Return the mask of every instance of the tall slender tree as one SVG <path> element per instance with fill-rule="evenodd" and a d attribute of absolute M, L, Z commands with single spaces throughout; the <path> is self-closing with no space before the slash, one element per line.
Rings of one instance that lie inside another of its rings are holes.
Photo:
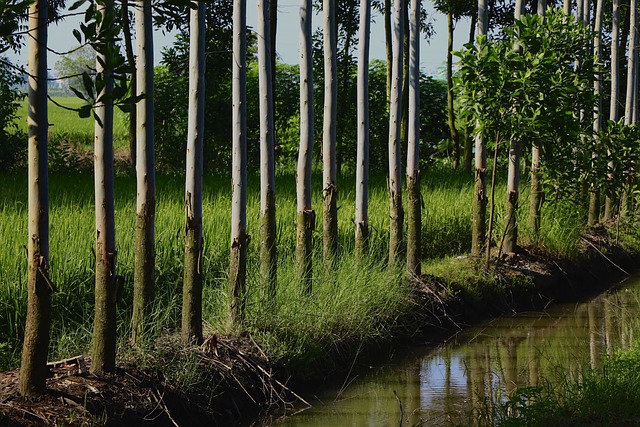
<path fill-rule="evenodd" d="M 246 229 L 246 182 L 247 168 L 246 101 L 246 0 L 234 0 L 233 7 L 233 67 L 232 96 L 233 100 L 232 123 L 232 201 L 231 224 L 231 248 L 229 273 L 230 317 L 232 324 L 237 324 L 243 321 L 244 317 L 245 290 L 246 284 L 246 254 L 248 242 L 248 237 Z"/>
<path fill-rule="evenodd" d="M 95 109 L 94 158 L 96 238 L 95 314 L 92 348 L 92 362 L 91 369 L 93 373 L 114 372 L 116 365 L 116 265 L 113 154 L 113 84 L 112 71 L 109 67 L 113 62 L 115 39 L 114 35 L 113 4 L 108 1 L 98 1 L 97 10 L 100 17 L 99 32 L 101 36 L 96 46 L 96 79 L 105 82 L 98 96 Z"/>
<path fill-rule="evenodd" d="M 518 135 L 512 135 L 510 139 L 509 154 L 506 207 L 505 213 L 506 223 L 506 227 L 504 240 L 501 250 L 505 253 L 512 253 L 516 251 L 517 245 L 517 214 L 519 194 L 520 162 L 521 147 L 520 140 Z M 514 20 L 519 20 L 524 12 L 524 4 L 522 0 L 516 0 Z M 516 45 L 513 49 L 521 50 L 521 46 Z"/>
<path fill-rule="evenodd" d="M 323 251 L 325 262 L 329 263 L 333 261 L 337 253 L 338 243 L 337 206 L 337 181 L 336 148 L 337 95 L 337 62 L 336 58 L 337 48 L 336 2 L 332 0 L 323 0 L 323 28 L 324 76 L 324 100 L 322 156 L 323 164 Z"/>
<path fill-rule="evenodd" d="M 148 315 L 153 304 L 155 289 L 155 222 L 156 192 L 154 150 L 154 111 L 153 88 L 153 36 L 151 0 L 140 0 L 135 12 L 137 55 L 136 65 L 137 95 L 143 99 L 136 105 L 137 123 L 136 165 L 137 191 L 135 237 L 135 254 L 132 332 L 132 341 L 137 344 L 145 334 L 148 323 Z"/>
<path fill-rule="evenodd" d="M 471 254 L 475 257 L 480 257 L 483 252 L 486 230 L 486 218 L 487 196 L 486 190 L 487 172 L 487 153 L 482 134 L 478 133 L 475 138 L 475 165 L 474 188 L 472 223 L 472 239 Z M 488 27 L 488 17 L 487 0 L 478 0 L 478 9 L 477 32 L 478 36 L 486 36 Z"/>
<path fill-rule="evenodd" d="M 563 0 L 563 10 L 565 15 L 570 15 L 571 11 L 572 4 L 572 0 Z"/>
<path fill-rule="evenodd" d="M 407 153 L 407 171 L 408 215 L 407 273 L 412 276 L 419 276 L 421 272 L 421 204 L 419 158 L 420 122 L 420 72 L 419 68 L 420 18 L 420 0 L 411 0 L 410 17 L 409 82 L 409 129 Z"/>
<path fill-rule="evenodd" d="M 612 21 L 611 36 L 611 72 L 610 97 L 609 120 L 617 122 L 619 118 L 619 108 L 618 104 L 619 90 L 619 73 L 620 63 L 619 46 L 620 8 L 620 4 L 619 0 L 612 0 L 612 13 L 611 17 Z M 607 194 L 605 201 L 605 208 L 603 220 L 607 221 L 613 219 L 614 201 L 611 194 Z M 615 166 L 613 162 L 609 161 L 608 165 L 609 173 L 609 179 L 613 179 L 612 172 Z"/>
<path fill-rule="evenodd" d="M 599 138 L 602 124 L 601 116 L 602 104 L 601 94 L 602 80 L 602 74 L 598 73 L 595 77 L 593 85 L 594 95 L 596 99 L 595 109 L 593 113 L 593 134 L 595 138 Z M 594 37 L 593 44 L 593 49 L 594 57 L 598 63 L 601 59 L 602 53 L 601 38 L 603 11 L 603 0 L 598 0 L 595 11 Z M 588 214 L 588 225 L 593 226 L 598 223 L 600 212 L 600 192 L 596 185 L 591 185 L 590 192 L 590 198 Z M 594 161 L 599 157 L 599 153 L 594 151 L 592 155 Z"/>
<path fill-rule="evenodd" d="M 276 241 L 275 170 L 275 157 L 274 150 L 275 140 L 272 77 L 275 71 L 272 67 L 272 47 L 270 17 L 270 0 L 258 0 L 258 51 L 259 73 L 260 109 L 260 171 L 261 183 L 260 216 L 260 248 L 261 276 L 266 290 L 265 295 L 271 302 L 275 302 L 277 264 Z"/>
<path fill-rule="evenodd" d="M 532 236 L 536 239 L 538 238 L 540 228 L 541 212 L 542 206 L 544 199 L 544 193 L 542 189 L 540 165 L 540 145 L 534 142 L 532 145 L 531 159 L 530 184 L 530 198 L 529 221 L 529 229 Z M 546 10 L 546 0 L 538 0 L 537 5 L 537 15 L 544 17 Z"/>
<path fill-rule="evenodd" d="M 356 177 L 355 235 L 355 259 L 360 260 L 366 248 L 369 236 L 368 209 L 369 174 L 369 90 L 368 85 L 370 41 L 371 0 L 361 0 L 360 7 L 359 42 L 358 48 L 357 106 L 357 121 L 358 125 L 357 142 Z"/>
<path fill-rule="evenodd" d="M 630 0 L 629 12 L 630 16 L 630 32 L 628 54 L 627 78 L 625 108 L 625 125 L 631 125 L 635 124 L 633 113 L 636 94 L 637 68 L 637 58 L 634 53 L 637 49 L 638 40 L 637 23 L 637 0 Z"/>
<path fill-rule="evenodd" d="M 204 123 L 205 78 L 205 2 L 199 1 L 195 8 L 190 9 L 189 92 L 189 104 L 186 167 L 185 200 L 185 259 L 182 308 L 182 340 L 184 344 L 199 343 L 203 340 L 202 321 L 202 291 L 203 281 L 202 262 L 203 252 L 202 219 L 202 190 Z"/>
<path fill-rule="evenodd" d="M 22 395 L 31 395 L 44 392 L 46 387 L 48 350 L 50 337 L 51 311 L 51 294 L 54 290 L 49 277 L 49 229 L 48 186 L 48 121 L 47 98 L 47 14 L 48 6 L 46 0 L 37 0 L 29 6 L 28 31 L 28 118 L 28 198 L 27 291 L 28 296 L 26 322 L 19 381 L 19 390 Z"/>
<path fill-rule="evenodd" d="M 390 267 L 397 263 L 402 242 L 404 213 L 402 203 L 401 143 L 402 97 L 403 48 L 404 10 L 403 0 L 394 0 L 392 81 L 390 104 L 389 127 L 389 167 L 388 186 L 390 213 L 389 263 Z"/>
<path fill-rule="evenodd" d="M 315 223 L 315 213 L 312 208 L 311 191 L 312 156 L 313 146 L 313 71 L 311 30 L 312 12 L 312 0 L 301 0 L 300 15 L 300 144 L 297 171 L 297 231 L 296 260 L 298 277 L 302 280 L 306 292 L 310 292 L 312 284 L 312 235 Z"/>

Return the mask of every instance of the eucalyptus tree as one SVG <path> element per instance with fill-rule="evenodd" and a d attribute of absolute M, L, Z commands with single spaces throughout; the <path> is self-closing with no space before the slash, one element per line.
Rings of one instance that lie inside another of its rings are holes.
<path fill-rule="evenodd" d="M 612 13 L 611 18 L 612 22 L 611 33 L 611 58 L 610 62 L 611 66 L 610 100 L 609 115 L 609 119 L 613 122 L 617 122 L 619 118 L 618 110 L 619 84 L 620 67 L 619 48 L 620 4 L 620 0 L 612 0 Z M 614 202 L 611 195 L 608 191 L 605 200 L 605 209 L 603 218 L 605 221 L 613 219 L 613 206 Z M 609 181 L 613 178 L 612 173 L 615 166 L 613 161 L 608 161 Z"/>
<path fill-rule="evenodd" d="M 336 148 L 337 95 L 337 62 L 336 58 L 337 48 L 336 2 L 332 0 L 323 0 L 323 42 L 324 64 L 324 100 L 322 156 L 323 164 L 323 189 L 322 193 L 323 203 L 323 251 L 325 263 L 332 262 L 337 253 L 338 243 L 337 202 L 337 181 Z"/>
<path fill-rule="evenodd" d="M 389 267 L 397 263 L 402 242 L 404 215 L 402 201 L 401 145 L 402 96 L 403 41 L 404 20 L 403 15 L 404 9 L 403 0 L 394 0 L 393 45 L 392 79 L 389 120 L 389 147 L 388 151 L 389 163 L 388 188 L 389 198 L 390 229 L 389 246 Z"/>
<path fill-rule="evenodd" d="M 29 6 L 28 31 L 28 118 L 28 232 L 27 257 L 28 264 L 26 288 L 28 296 L 26 321 L 19 380 L 19 390 L 22 395 L 31 395 L 45 392 L 46 387 L 48 350 L 50 337 L 51 311 L 51 295 L 54 290 L 49 277 L 49 219 L 48 196 L 48 121 L 47 98 L 47 12 L 48 6 L 46 0 L 37 0 Z"/>
<path fill-rule="evenodd" d="M 505 227 L 504 240 L 501 247 L 502 253 L 512 253 L 516 251 L 517 245 L 517 216 L 519 193 L 520 163 L 521 151 L 521 135 L 513 133 L 509 142 L 507 193 L 505 211 L 506 224 Z M 524 5 L 523 0 L 516 0 L 514 19 L 518 22 L 524 12 Z M 521 51 L 522 47 L 515 43 L 513 48 L 517 51 Z M 524 100 L 519 101 L 524 103 Z M 519 108 L 515 105 L 514 108 Z"/>
<path fill-rule="evenodd" d="M 244 317 L 244 310 L 246 279 L 246 256 L 248 241 L 248 237 L 246 229 L 247 146 L 246 121 L 246 0 L 234 0 L 233 7 L 233 67 L 232 90 L 233 105 L 232 114 L 232 201 L 231 224 L 231 248 L 229 274 L 230 318 L 232 324 L 241 323 Z"/>
<path fill-rule="evenodd" d="M 410 16 L 409 83 L 409 129 L 407 153 L 407 172 L 408 215 L 407 272 L 412 276 L 419 276 L 421 272 L 421 204 L 419 158 L 420 122 L 420 76 L 419 63 L 420 11 L 420 0 L 411 0 Z"/>
<path fill-rule="evenodd" d="M 311 24 L 313 12 L 312 7 L 312 0 L 301 0 L 300 13 L 300 142 L 297 171 L 297 228 L 296 261 L 297 275 L 302 280 L 305 292 L 310 292 L 312 284 L 312 235 L 315 224 L 315 213 L 312 208 L 311 190 L 312 157 L 314 132 L 313 113 L 313 76 L 312 35 Z"/>
<path fill-rule="evenodd" d="M 602 89 L 602 74 L 598 73 L 594 79 L 593 88 L 596 105 L 593 114 L 593 132 L 594 138 L 599 139 L 599 135 L 601 131 L 602 123 L 601 115 L 602 105 L 601 93 Z M 603 0 L 597 0 L 595 12 L 594 37 L 593 44 L 593 52 L 596 62 L 600 62 L 602 55 L 601 39 L 603 12 Z M 600 209 L 600 191 L 593 182 L 590 189 L 590 198 L 588 214 L 588 225 L 593 226 L 599 221 Z M 595 163 L 600 154 L 595 150 L 592 154 L 593 162 Z"/>
<path fill-rule="evenodd" d="M 358 107 L 357 114 L 358 131 L 357 136 L 356 187 L 355 228 L 355 254 L 356 260 L 360 260 L 367 245 L 369 234 L 368 209 L 369 175 L 369 82 L 370 29 L 371 9 L 371 0 L 360 0 L 360 19 L 358 53 L 357 103 Z"/>
<path fill-rule="evenodd" d="M 479 258 L 482 254 L 486 235 L 486 219 L 487 197 L 486 185 L 487 179 L 487 154 L 482 131 L 476 133 L 475 142 L 475 154 L 474 195 L 472 205 L 472 236 L 471 255 Z M 478 0 L 477 36 L 486 36 L 488 28 L 488 15 L 487 0 Z"/>
<path fill-rule="evenodd" d="M 637 4 L 637 0 L 630 0 L 629 11 L 630 31 L 628 54 L 626 96 L 625 103 L 625 125 L 635 125 L 636 121 L 634 115 L 634 106 L 636 102 L 637 94 L 637 57 L 636 52 L 638 48 L 638 31 Z"/>
<path fill-rule="evenodd" d="M 540 158 L 540 144 L 533 142 L 531 150 L 530 192 L 529 226 L 531 235 L 536 239 L 538 238 L 540 227 L 541 210 L 544 198 L 544 194 L 541 183 Z M 544 17 L 546 10 L 546 0 L 538 0 L 537 5 L 537 14 L 542 17 Z"/>
<path fill-rule="evenodd" d="M 258 47 L 260 108 L 260 175 L 261 179 L 260 220 L 260 250 L 261 276 L 266 288 L 266 295 L 273 303 L 275 299 L 277 266 L 276 237 L 275 174 L 275 155 L 274 150 L 275 140 L 273 79 L 274 71 L 272 59 L 272 50 L 273 45 L 271 36 L 270 13 L 271 9 L 270 0 L 258 0 L 257 6 L 258 10 Z"/>
<path fill-rule="evenodd" d="M 95 108 L 95 139 L 94 158 L 96 236 L 95 261 L 95 313 L 92 346 L 92 360 L 91 369 L 93 373 L 114 372 L 116 365 L 116 288 L 117 284 L 116 265 L 114 193 L 113 148 L 113 123 L 114 118 L 113 101 L 113 72 L 112 68 L 116 38 L 112 2 L 97 2 L 97 12 L 99 19 L 98 41 L 94 46 L 96 50 L 96 83 L 101 82 L 102 89 L 98 95 Z"/>
<path fill-rule="evenodd" d="M 186 166 L 185 203 L 186 228 L 185 233 L 185 258 L 182 309 L 182 340 L 184 344 L 199 343 L 203 340 L 202 321 L 202 290 L 203 282 L 202 261 L 203 255 L 202 210 L 203 206 L 202 197 L 203 151 L 204 129 L 205 75 L 205 2 L 199 1 L 196 6 L 190 10 L 189 86 L 189 103 Z"/>
<path fill-rule="evenodd" d="M 151 0 L 139 0 L 135 15 L 137 52 L 136 63 L 137 96 L 143 99 L 136 105 L 137 138 L 136 143 L 136 168 L 137 190 L 135 234 L 135 254 L 132 329 L 132 341 L 137 344 L 146 332 L 149 313 L 153 304 L 155 288 L 155 223 L 156 193 L 154 147 L 153 38 Z"/>

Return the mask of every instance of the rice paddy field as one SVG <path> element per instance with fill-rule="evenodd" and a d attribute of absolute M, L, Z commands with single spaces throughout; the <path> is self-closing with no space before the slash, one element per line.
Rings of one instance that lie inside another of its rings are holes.
<path fill-rule="evenodd" d="M 410 288 L 403 268 L 387 268 L 388 203 L 385 176 L 379 173 L 372 176 L 370 195 L 371 242 L 368 256 L 357 268 L 353 257 L 355 177 L 347 172 L 339 177 L 339 256 L 334 266 L 322 266 L 321 221 L 317 225 L 315 236 L 313 293 L 304 296 L 294 268 L 295 224 L 295 174 L 292 167 L 283 167 L 277 172 L 276 191 L 278 245 L 278 282 L 276 307 L 266 304 L 259 276 L 258 253 L 259 182 L 256 174 L 250 174 L 248 196 L 248 232 L 253 238 L 249 246 L 248 263 L 248 296 L 246 326 L 267 353 L 293 365 L 312 364 L 326 352 L 327 347 L 339 347 L 342 342 L 367 342 L 388 337 L 398 318 L 411 310 Z M 53 281 L 59 290 L 53 297 L 51 360 L 89 353 L 93 318 L 94 240 L 93 177 L 88 173 L 55 172 L 50 175 L 50 261 Z M 26 264 L 24 248 L 27 240 L 26 172 L 1 177 L 0 200 L 0 371 L 18 367 L 26 310 Z M 423 256 L 425 273 L 447 274 L 449 258 L 464 256 L 470 249 L 473 175 L 453 171 L 445 164 L 423 171 Z M 177 334 L 180 324 L 184 246 L 184 176 L 158 176 L 156 220 L 156 302 L 150 321 L 152 328 L 148 343 Z M 228 176 L 206 176 L 204 186 L 204 317 L 206 333 L 227 333 L 227 275 L 230 237 L 231 185 Z M 125 294 L 118 307 L 119 319 L 120 354 L 127 354 L 132 302 L 133 262 L 133 232 L 135 217 L 135 179 L 130 173 L 116 177 L 115 188 L 117 270 L 125 279 Z M 575 253 L 585 215 L 583 210 L 570 204 L 554 203 L 545 206 L 540 245 L 549 252 L 570 256 Z M 93 132 L 91 120 L 81 121 L 68 111 L 61 112 L 51 107 L 52 132 L 76 132 L 82 136 L 72 140 L 86 146 Z M 505 186 L 500 182 L 496 189 L 496 235 L 501 234 Z M 126 127 L 123 119 L 119 124 L 120 146 L 127 146 Z M 315 210 L 322 209 L 319 183 L 313 197 Z M 521 199 L 523 207 L 527 207 L 528 191 L 525 185 Z M 525 225 L 527 208 L 523 208 L 518 219 Z M 530 240 L 523 225 L 520 235 L 524 243 Z M 322 181 L 318 169 L 312 178 L 316 184 Z"/>

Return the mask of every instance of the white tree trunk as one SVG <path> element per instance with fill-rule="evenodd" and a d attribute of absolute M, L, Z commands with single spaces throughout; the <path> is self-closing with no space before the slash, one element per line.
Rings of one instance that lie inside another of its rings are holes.
<path fill-rule="evenodd" d="M 602 101 L 601 96 L 602 74 L 598 73 L 595 78 L 593 87 L 596 103 L 593 115 L 593 132 L 594 136 L 598 141 L 601 128 L 601 117 Z M 594 55 L 598 63 L 601 59 L 602 54 L 601 39 L 601 35 L 603 12 L 603 0 L 598 0 L 597 3 L 595 13 L 594 39 L 593 43 Z M 588 225 L 592 226 L 598 223 L 600 210 L 600 193 L 598 188 L 593 184 L 591 186 L 589 207 L 588 216 Z M 593 152 L 592 157 L 594 160 L 598 158 L 599 152 Z"/>
<path fill-rule="evenodd" d="M 264 296 L 273 303 L 275 299 L 277 263 L 276 244 L 275 168 L 274 151 L 275 142 L 272 77 L 275 71 L 272 67 L 272 39 L 270 18 L 272 9 L 269 0 L 258 0 L 257 6 L 258 12 L 258 42 L 260 121 L 260 181 L 261 185 L 260 198 L 260 239 L 261 277 L 266 291 Z"/>
<path fill-rule="evenodd" d="M 544 16 L 546 11 L 547 5 L 547 1 L 545 0 L 538 0 L 537 3 L 537 14 L 541 16 Z"/>
<path fill-rule="evenodd" d="M 369 235 L 368 214 L 369 184 L 369 90 L 368 86 L 370 39 L 371 0 L 361 0 L 360 7 L 359 41 L 358 50 L 357 105 L 357 121 L 358 125 L 357 142 L 355 223 L 355 246 L 356 258 L 360 259 L 366 247 Z"/>
<path fill-rule="evenodd" d="M 229 282 L 230 286 L 230 313 L 231 321 L 234 325 L 243 321 L 244 313 L 246 274 L 246 254 L 248 240 L 246 230 L 246 176 L 247 172 L 246 161 L 247 140 L 246 131 L 246 6 L 246 0 L 234 0 L 233 9 L 233 65 L 232 98 L 233 105 L 232 116 L 232 201 L 231 224 L 231 246 Z"/>
<path fill-rule="evenodd" d="M 619 63 L 620 59 L 619 54 L 619 29 L 620 21 L 619 0 L 613 0 L 612 6 L 611 51 L 611 81 L 610 104 L 610 112 L 609 119 L 617 123 L 619 117 Z M 605 221 L 613 219 L 614 204 L 615 202 L 611 194 L 606 194 L 604 218 Z M 615 166 L 613 162 L 608 161 L 609 179 L 613 180 L 613 170 Z"/>
<path fill-rule="evenodd" d="M 408 235 L 407 258 L 407 273 L 412 276 L 419 276 L 421 272 L 421 204 L 419 158 L 420 126 L 420 59 L 419 55 L 420 41 L 420 0 L 411 0 L 410 18 L 409 71 L 408 143 L 407 150 L 407 176 L 408 198 Z"/>
<path fill-rule="evenodd" d="M 634 120 L 633 113 L 636 95 L 637 65 L 636 57 L 635 53 L 637 49 L 638 38 L 637 29 L 637 0 L 630 0 L 630 34 L 627 73 L 627 83 L 625 109 L 625 125 L 631 125 L 636 123 Z"/>
<path fill-rule="evenodd" d="M 483 135 L 477 134 L 474 141 L 475 149 L 475 154 L 474 161 L 475 165 L 474 182 L 474 191 L 472 221 L 472 240 L 471 253 L 473 257 L 478 257 L 482 255 L 485 240 L 486 226 L 486 209 L 487 203 L 486 188 L 487 158 L 486 147 L 483 140 Z M 486 0 L 478 0 L 477 36 L 487 35 L 488 23 L 488 12 Z"/>
<path fill-rule="evenodd" d="M 298 276 L 304 283 L 305 292 L 311 292 L 312 264 L 312 233 L 315 221 L 315 214 L 312 208 L 311 193 L 311 179 L 314 126 L 313 119 L 313 74 L 312 51 L 312 35 L 311 24 L 313 13 L 311 0 L 301 0 L 300 15 L 300 143 L 297 172 L 297 240 L 296 253 Z"/>
<path fill-rule="evenodd" d="M 388 186 L 390 209 L 389 265 L 393 266 L 398 260 L 399 252 L 401 246 L 403 229 L 402 184 L 401 159 L 401 133 L 403 82 L 403 57 L 404 7 L 403 0 L 394 0 L 393 7 L 393 42 L 392 81 L 390 103 L 389 126 L 389 144 L 388 155 L 389 167 Z"/>
<path fill-rule="evenodd" d="M 324 62 L 324 100 L 322 156 L 323 166 L 323 251 L 325 262 L 331 262 L 336 256 L 338 244 L 337 211 L 337 179 L 336 156 L 336 129 L 337 107 L 337 63 L 336 59 L 337 47 L 336 4 L 335 0 L 323 0 L 323 40 Z"/>
<path fill-rule="evenodd" d="M 184 344 L 199 343 L 203 340 L 202 323 L 202 252 L 203 248 L 202 223 L 202 189 L 205 86 L 205 35 L 206 31 L 205 16 L 205 2 L 198 2 L 196 8 L 190 10 L 190 25 L 189 74 L 189 101 L 186 160 L 185 205 L 186 226 L 185 241 L 185 258 L 182 315 L 182 340 Z"/>
<path fill-rule="evenodd" d="M 113 372 L 116 366 L 116 266 L 113 166 L 113 103 L 112 94 L 113 86 L 112 71 L 102 65 L 111 63 L 110 46 L 113 46 L 113 40 L 105 40 L 106 52 L 97 52 L 96 72 L 103 75 L 105 86 L 98 95 L 98 102 L 95 108 L 94 141 L 94 158 L 96 243 L 95 311 L 91 370 L 96 373 Z M 97 9 L 102 18 L 102 24 L 111 22 L 112 5 L 99 4 Z"/>
<path fill-rule="evenodd" d="M 571 11 L 571 0 L 564 0 L 563 5 L 563 11 L 566 16 L 570 15 Z"/>
<path fill-rule="evenodd" d="M 148 321 L 147 316 L 153 305 L 155 282 L 155 248 L 154 227 L 156 192 L 154 154 L 154 111 L 153 88 L 153 41 L 151 0 L 140 0 L 135 12 L 137 55 L 136 67 L 137 95 L 145 97 L 136 105 L 137 123 L 136 160 L 137 191 L 135 245 L 134 298 L 133 306 L 132 337 L 134 344 L 145 334 Z"/>
<path fill-rule="evenodd" d="M 51 294 L 53 290 L 47 282 L 49 275 L 48 263 L 49 255 L 48 167 L 47 163 L 48 151 L 47 69 L 47 1 L 37 0 L 29 7 L 28 30 L 28 106 L 28 235 L 27 253 L 28 263 L 27 290 L 28 295 L 25 334 L 23 346 L 19 382 L 19 390 L 22 395 L 31 395 L 46 392 L 45 384 L 48 372 L 47 363 L 51 318 Z"/>

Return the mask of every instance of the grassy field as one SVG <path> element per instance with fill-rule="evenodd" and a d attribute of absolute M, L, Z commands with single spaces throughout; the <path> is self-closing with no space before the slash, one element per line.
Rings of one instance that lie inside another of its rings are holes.
<path fill-rule="evenodd" d="M 68 143 L 79 146 L 86 149 L 93 147 L 94 122 L 93 118 L 80 118 L 76 112 L 65 109 L 55 104 L 56 103 L 68 108 L 74 109 L 78 108 L 85 102 L 77 97 L 51 97 L 55 103 L 50 100 L 48 103 L 49 120 L 50 126 L 49 130 L 50 142 L 52 146 L 58 146 L 63 143 Z M 128 118 L 126 114 L 116 108 L 114 115 L 114 147 L 119 148 L 128 147 Z M 27 106 L 26 97 L 21 103 L 17 113 L 19 126 L 25 133 L 27 130 L 26 112 Z"/>
<path fill-rule="evenodd" d="M 259 197 L 257 176 L 250 176 L 248 198 L 248 233 L 255 237 L 249 248 L 248 286 L 248 324 L 250 329 L 263 336 L 264 344 L 272 354 L 295 360 L 318 356 L 325 350 L 316 343 L 355 339 L 367 340 L 388 333 L 399 313 L 408 311 L 409 293 L 401 270 L 389 272 L 385 262 L 387 250 L 388 208 L 384 176 L 374 176 L 371 189 L 370 214 L 372 230 L 371 249 L 367 268 L 355 269 L 353 255 L 354 176 L 343 176 L 340 181 L 339 204 L 340 261 L 331 271 L 321 266 L 321 230 L 316 231 L 314 262 L 314 294 L 303 298 L 294 272 L 295 220 L 295 178 L 293 173 L 280 173 L 277 178 L 277 205 L 279 262 L 278 279 L 278 305 L 275 312 L 265 312 L 258 274 L 258 231 Z M 53 174 L 50 187 L 50 214 L 52 278 L 60 290 L 54 297 L 52 359 L 87 352 L 91 336 L 93 312 L 94 233 L 93 180 L 89 174 Z M 17 366 L 23 330 L 26 300 L 24 246 L 26 239 L 26 176 L 4 176 L 0 194 L 0 237 L 3 243 L 0 253 L 0 324 L 8 326 L 0 330 L 0 370 Z M 470 214 L 472 183 L 468 175 L 434 168 L 424 175 L 423 246 L 426 273 L 446 274 L 448 258 L 466 253 L 470 245 Z M 159 176 L 156 224 L 157 305 L 152 320 L 154 338 L 175 332 L 179 328 L 183 257 L 184 212 L 183 207 L 183 178 Z M 205 181 L 204 221 L 205 319 L 209 329 L 223 332 L 227 312 L 226 281 L 230 234 L 230 180 L 225 177 L 207 177 Z M 135 214 L 135 179 L 124 176 L 116 179 L 116 231 L 119 273 L 126 279 L 125 297 L 119 308 L 121 346 L 125 349 L 131 313 L 133 255 L 133 230 Z M 548 248 L 569 255 L 574 250 L 580 228 L 576 211 L 560 206 L 546 208 L 541 244 Z M 316 186 L 314 201 L 317 210 L 321 198 Z M 502 231 L 500 203 L 496 229 Z M 320 174 L 315 174 L 313 182 L 320 182 Z M 498 194 L 505 194 L 501 184 Z"/>

